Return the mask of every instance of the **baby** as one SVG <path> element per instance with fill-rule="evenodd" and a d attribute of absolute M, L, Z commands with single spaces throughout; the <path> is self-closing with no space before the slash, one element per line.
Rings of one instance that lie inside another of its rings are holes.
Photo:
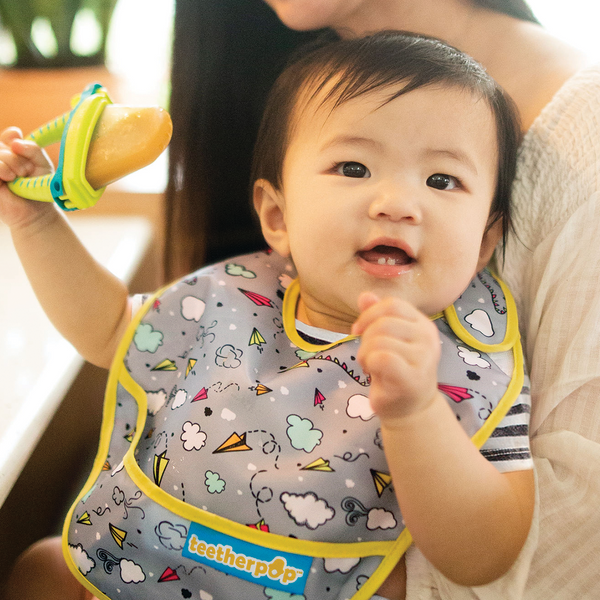
<path fill-rule="evenodd" d="M 100 447 L 92 475 L 67 516 L 62 546 L 68 566 L 89 593 L 102 598 L 215 598 L 397 599 L 406 596 L 404 554 L 412 543 L 449 579 L 470 586 L 491 582 L 509 569 L 528 535 L 535 490 L 527 437 L 529 406 L 514 304 L 508 290 L 485 267 L 510 223 L 510 192 L 519 137 L 518 121 L 509 100 L 476 62 L 438 41 L 388 32 L 361 39 L 343 40 L 305 51 L 283 72 L 270 95 L 255 151 L 253 200 L 269 250 L 206 267 L 148 298 L 129 301 L 126 288 L 89 258 L 56 208 L 13 197 L 4 184 L 0 188 L 0 209 L 37 295 L 54 324 L 90 362 L 111 368 Z M 0 179 L 40 174 L 49 168 L 40 150 L 11 128 L 0 136 Z M 27 578 L 43 578 L 43 569 L 29 564 Z M 72 581 L 57 597 L 75 595 Z"/>

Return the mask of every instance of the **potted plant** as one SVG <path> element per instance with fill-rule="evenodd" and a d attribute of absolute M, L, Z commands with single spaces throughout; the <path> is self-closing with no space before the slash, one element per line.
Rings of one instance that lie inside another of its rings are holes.
<path fill-rule="evenodd" d="M 14 55 L 9 66 L 13 68 L 63 68 L 102 65 L 105 59 L 106 38 L 112 14 L 118 0 L 0 0 L 0 27 L 11 37 L 14 44 Z"/>

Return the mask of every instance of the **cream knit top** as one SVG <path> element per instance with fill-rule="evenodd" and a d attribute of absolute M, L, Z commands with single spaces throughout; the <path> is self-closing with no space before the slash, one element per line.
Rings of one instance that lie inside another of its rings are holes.
<path fill-rule="evenodd" d="M 506 250 L 506 261 L 502 274 L 516 298 L 532 386 L 532 445 L 538 488 L 536 511 L 528 540 L 513 568 L 501 579 L 489 585 L 467 589 L 450 582 L 437 572 L 414 547 L 407 556 L 408 599 L 501 600 L 600 599 L 600 65 L 582 70 L 565 83 L 527 132 L 521 147 L 513 198 L 515 234 L 510 236 Z"/>

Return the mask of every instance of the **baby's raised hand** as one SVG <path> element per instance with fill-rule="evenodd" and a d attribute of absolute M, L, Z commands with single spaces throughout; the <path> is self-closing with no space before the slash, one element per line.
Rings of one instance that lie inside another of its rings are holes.
<path fill-rule="evenodd" d="M 357 357 L 362 369 L 372 377 L 369 396 L 372 408 L 382 421 L 392 425 L 394 421 L 427 408 L 437 394 L 437 370 L 441 351 L 438 331 L 433 322 L 410 303 L 397 298 L 388 298 L 381 300 L 373 293 L 367 292 L 360 295 L 358 303 L 361 313 L 352 328 L 352 333 L 361 336 L 361 344 Z"/>
<path fill-rule="evenodd" d="M 6 184 L 17 177 L 45 175 L 52 172 L 52 165 L 46 154 L 35 142 L 23 139 L 21 131 L 15 127 L 11 127 L 0 133 L 0 219 L 10 227 L 27 222 L 53 209 L 52 203 L 25 200 L 13 194 Z"/>

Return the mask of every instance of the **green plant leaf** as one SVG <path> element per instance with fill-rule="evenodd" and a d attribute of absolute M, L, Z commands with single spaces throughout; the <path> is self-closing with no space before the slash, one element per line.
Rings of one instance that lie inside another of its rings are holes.
<path fill-rule="evenodd" d="M 70 66 L 103 62 L 106 38 L 110 22 L 117 0 L 0 0 L 0 24 L 12 34 L 17 52 L 17 67 Z M 70 46 L 73 23 L 77 14 L 83 8 L 88 8 L 93 11 L 100 25 L 103 37 L 101 47 L 97 57 L 77 57 L 71 51 Z M 31 39 L 32 22 L 39 17 L 49 20 L 58 46 L 58 55 L 50 59 L 44 58 Z"/>

